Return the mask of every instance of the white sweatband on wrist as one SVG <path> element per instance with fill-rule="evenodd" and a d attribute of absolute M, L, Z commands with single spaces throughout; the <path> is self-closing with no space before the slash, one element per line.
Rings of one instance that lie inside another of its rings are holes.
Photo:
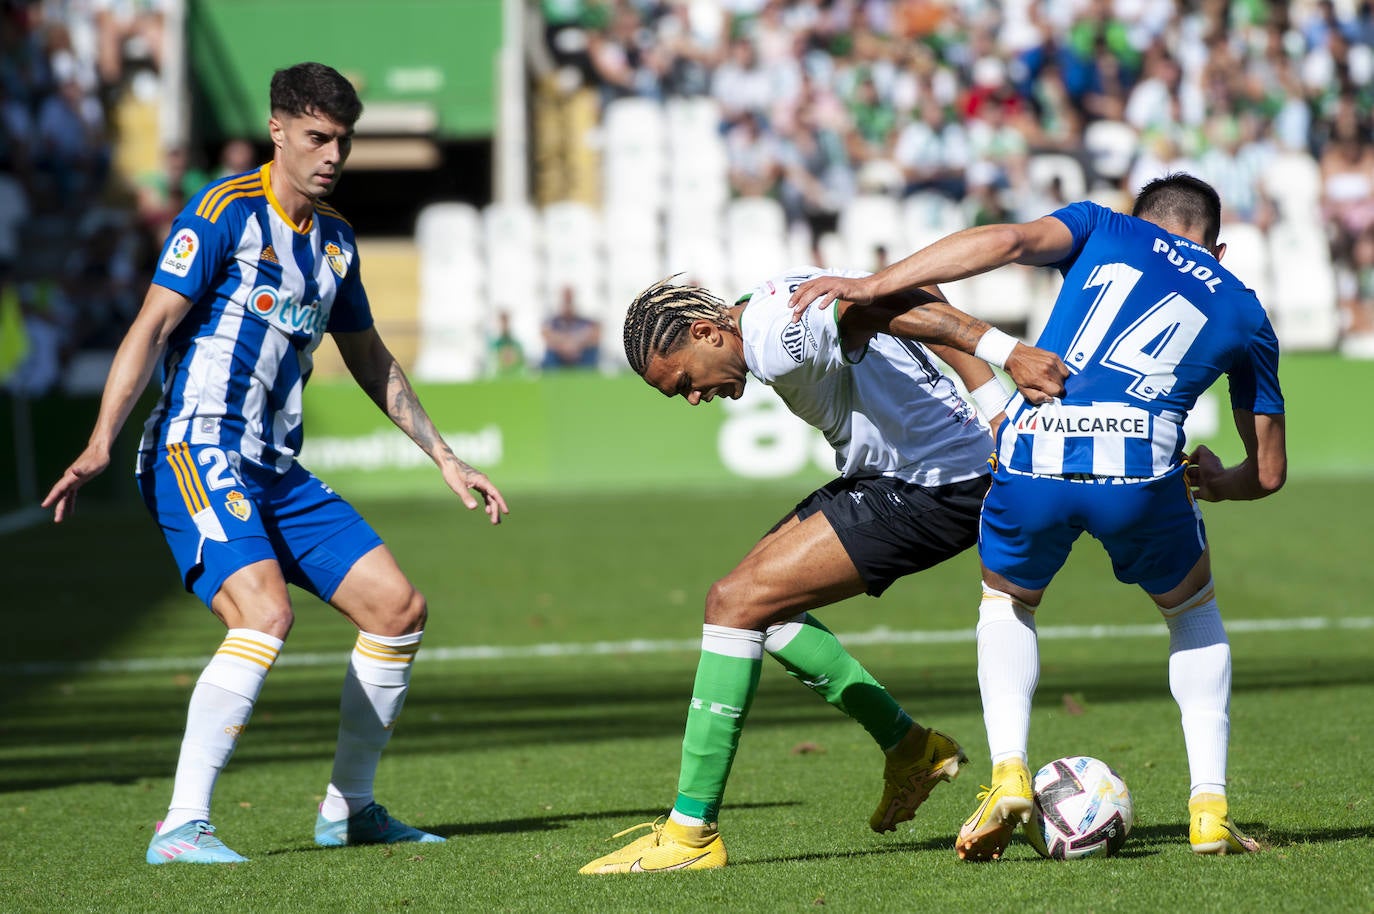
<path fill-rule="evenodd" d="M 988 381 L 969 393 L 984 420 L 989 421 L 1004 411 L 1006 404 L 1011 396 L 1011 392 L 999 377 L 995 375 Z"/>
<path fill-rule="evenodd" d="M 974 353 L 976 357 L 1000 368 L 1005 368 L 1005 364 L 1019 341 L 1015 338 L 996 328 L 989 328 L 977 342 Z"/>

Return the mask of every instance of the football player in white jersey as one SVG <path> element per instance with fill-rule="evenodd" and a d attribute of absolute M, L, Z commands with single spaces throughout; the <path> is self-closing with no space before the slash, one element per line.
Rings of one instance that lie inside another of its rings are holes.
<path fill-rule="evenodd" d="M 179 566 L 184 586 L 198 596 L 229 630 L 193 690 L 170 806 L 145 853 L 147 862 L 235 863 L 246 859 L 220 842 L 210 821 L 211 795 L 293 622 L 288 582 L 330 603 L 359 629 L 342 690 L 339 735 L 331 778 L 316 819 L 315 841 L 322 846 L 445 840 L 395 820 L 372 796 L 376 766 L 404 701 L 428 607 L 379 537 L 353 508 L 296 461 L 301 445 L 301 396 L 315 347 L 330 333 L 358 386 L 436 463 L 444 480 L 470 510 L 481 505 L 493 525 L 508 511 L 504 499 L 487 477 L 454 455 L 439 434 L 374 325 L 359 273 L 360 264 L 351 226 L 323 199 L 339 181 L 362 105 L 352 86 L 334 69 L 314 62 L 276 71 L 271 83 L 272 162 L 256 170 L 214 182 L 195 196 L 177 218 L 143 306 L 115 355 L 90 443 L 43 500 L 59 523 L 71 515 L 79 487 L 109 466 L 111 444 L 161 361 L 162 397 L 145 426 L 137 467 L 139 487 Z"/>
<path fill-rule="evenodd" d="M 864 726 L 886 754 L 883 795 L 869 826 L 880 833 L 909 818 L 939 782 L 955 777 L 966 757 L 955 740 L 915 722 L 809 611 L 864 592 L 877 597 L 896 579 L 932 566 L 975 544 L 980 503 L 987 489 L 991 439 L 976 415 L 933 361 L 932 348 L 957 371 L 988 419 L 1000 415 L 1008 393 L 986 363 L 969 355 L 988 326 L 947 305 L 934 290 L 896 296 L 881 309 L 816 313 L 792 324 L 788 296 L 818 270 L 807 268 L 765 282 L 731 307 L 703 288 L 662 281 L 641 293 L 628 310 L 623 334 L 630 366 L 660 393 L 697 405 L 719 396 L 739 398 L 750 375 L 773 388 L 796 415 L 821 431 L 834 449 L 839 477 L 802 500 L 707 594 L 701 656 L 686 723 L 677 797 L 666 820 L 626 846 L 587 864 L 580 872 L 593 874 L 715 868 L 727 862 L 717 823 L 724 788 L 766 651 L 820 696 Z M 1066 370 L 1057 356 L 1019 345 L 1006 364 L 1028 400 L 1038 403 L 1060 393 Z"/>
<path fill-rule="evenodd" d="M 991 785 L 961 830 L 955 848 L 963 860 L 999 859 L 1018 823 L 1029 821 L 1033 799 L 1027 756 L 1030 707 L 1039 672 L 1034 612 L 1078 536 L 1085 531 L 1103 543 L 1119 581 L 1142 587 L 1164 616 L 1170 635 L 1169 681 L 1180 712 L 1190 774 L 1189 845 L 1198 854 L 1247 853 L 1259 847 L 1232 823 L 1226 794 L 1231 654 L 1215 596 L 1202 514 L 1194 501 L 1251 500 L 1277 492 L 1286 478 L 1285 407 L 1278 379 L 1278 342 L 1265 312 L 1254 293 L 1221 265 L 1221 204 L 1215 189 L 1191 175 L 1172 173 L 1142 187 L 1130 216 L 1087 202 L 1073 203 L 1030 223 L 982 226 L 954 234 L 867 278 L 822 277 L 797 288 L 791 304 L 804 317 L 833 298 L 860 303 L 933 282 L 951 282 L 1013 262 L 1057 266 L 1065 279 L 1038 344 L 1063 356 L 1071 371 L 1061 401 L 1041 406 L 1012 399 L 997 435 L 998 462 L 983 510 L 979 540 L 984 592 L 978 626 L 979 679 L 993 770 Z M 1228 469 L 1205 445 L 1185 459 L 1182 422 L 1199 397 L 1223 374 L 1228 377 L 1233 418 L 1247 455 Z M 1011 342 L 990 334 L 981 345 L 993 358 Z"/>

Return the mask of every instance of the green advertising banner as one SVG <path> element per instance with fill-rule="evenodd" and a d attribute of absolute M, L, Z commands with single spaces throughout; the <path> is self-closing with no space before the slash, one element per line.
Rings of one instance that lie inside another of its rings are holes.
<path fill-rule="evenodd" d="M 833 453 L 817 432 L 792 416 L 770 389 L 754 381 L 739 401 L 720 400 L 693 408 L 680 399 L 667 400 L 636 377 L 572 373 L 529 379 L 454 385 L 418 385 L 420 398 L 455 452 L 490 475 L 504 490 L 575 491 L 785 484 L 800 490 L 834 476 Z M 333 486 L 348 494 L 413 494 L 441 491 L 443 484 L 426 457 L 348 381 L 312 384 L 306 395 L 306 441 L 302 461 Z M 1374 365 L 1327 356 L 1296 355 L 1284 358 L 1282 372 L 1289 413 L 1288 431 L 1292 475 L 1367 475 L 1374 467 L 1369 456 L 1374 435 L 1367 423 L 1345 419 L 1330 391 L 1363 389 L 1374 376 Z M 1224 381 L 1200 400 L 1187 425 L 1190 446 L 1207 442 L 1230 464 L 1241 457 Z"/>
<path fill-rule="evenodd" d="M 679 398 L 668 401 L 633 375 L 569 374 L 455 385 L 417 385 L 422 401 L 455 452 L 490 475 L 503 491 L 573 492 L 779 485 L 799 494 L 834 475 L 833 454 L 817 432 L 793 417 L 771 390 L 754 381 L 739 401 L 722 400 L 692 408 Z M 348 380 L 313 381 L 306 391 L 304 463 L 346 496 L 444 494 L 444 484 L 427 457 Z M 1317 355 L 1285 356 L 1281 370 L 1288 410 L 1290 476 L 1368 476 L 1374 473 L 1374 429 L 1351 411 L 1339 391 L 1365 391 L 1374 379 L 1374 363 Z M 52 396 L 16 408 L 13 399 L 0 395 L 0 510 L 31 505 L 37 498 L 15 486 L 26 478 L 44 492 L 83 447 L 98 405 L 96 399 Z M 1190 446 L 1208 442 L 1228 464 L 1241 457 L 1223 382 L 1200 401 L 1187 426 Z M 113 466 L 82 497 L 135 497 L 131 474 L 139 431 L 154 398 L 151 389 L 134 411 L 115 449 Z"/>

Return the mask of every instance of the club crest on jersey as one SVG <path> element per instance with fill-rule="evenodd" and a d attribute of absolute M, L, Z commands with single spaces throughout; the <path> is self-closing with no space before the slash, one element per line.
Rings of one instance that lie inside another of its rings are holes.
<path fill-rule="evenodd" d="M 305 332 L 313 335 L 323 330 L 327 316 L 318 301 L 308 304 L 301 304 L 290 295 L 270 286 L 264 285 L 253 288 L 246 301 L 248 310 L 261 316 L 277 327 L 290 333 Z"/>
<path fill-rule="evenodd" d="M 199 251 L 200 243 L 198 236 L 194 230 L 183 227 L 174 237 L 160 265 L 160 269 L 180 277 L 186 277 Z"/>
<path fill-rule="evenodd" d="M 226 497 L 225 508 L 238 520 L 246 522 L 252 515 L 252 505 L 243 493 L 237 490 L 231 490 Z"/>
<path fill-rule="evenodd" d="M 324 251 L 328 264 L 337 276 L 341 279 L 345 277 L 348 266 L 348 261 L 339 245 L 332 241 L 325 244 Z"/>
<path fill-rule="evenodd" d="M 809 342 L 814 349 L 814 341 L 811 336 L 805 314 L 799 322 L 786 324 L 781 333 L 781 341 L 784 349 L 790 357 L 799 363 L 803 362 L 807 354 Z"/>

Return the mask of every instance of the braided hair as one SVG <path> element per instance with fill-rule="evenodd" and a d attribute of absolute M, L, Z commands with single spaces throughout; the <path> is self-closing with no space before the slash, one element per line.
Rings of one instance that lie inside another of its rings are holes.
<path fill-rule="evenodd" d="M 723 300 L 700 286 L 673 284 L 674 277 L 669 277 L 653 284 L 638 295 L 628 309 L 624 323 L 623 341 L 627 360 L 634 371 L 642 377 L 652 356 L 669 354 L 685 341 L 684 331 L 696 320 L 706 320 L 724 330 L 734 331 L 734 323 Z"/>

